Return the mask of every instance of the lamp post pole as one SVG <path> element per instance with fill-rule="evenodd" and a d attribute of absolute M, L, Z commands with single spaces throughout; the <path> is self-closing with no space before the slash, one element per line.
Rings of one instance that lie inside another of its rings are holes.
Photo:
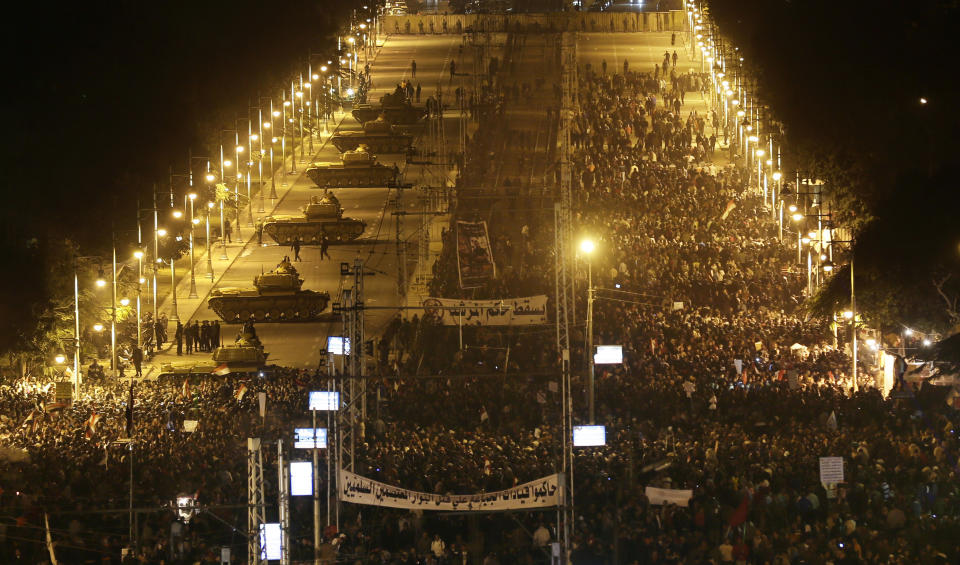
<path fill-rule="evenodd" d="M 592 262 L 588 255 L 588 289 L 587 312 L 587 336 L 586 351 L 588 359 L 588 364 L 589 392 L 588 397 L 589 421 L 590 425 L 595 423 L 595 371 L 593 351 L 593 311 L 594 293 L 592 285 Z"/>
<path fill-rule="evenodd" d="M 190 226 L 189 241 L 191 265 L 190 271 L 190 289 L 188 298 L 193 299 L 198 298 L 195 275 L 195 261 L 194 238 L 195 233 L 194 212 L 194 201 L 196 197 L 196 193 L 189 193 L 188 196 L 190 207 Z"/>
<path fill-rule="evenodd" d="M 208 276 L 211 282 L 214 280 L 214 271 L 212 262 L 211 245 L 210 212 L 213 207 L 213 202 L 207 201 L 207 210 L 205 216 L 205 235 L 206 259 Z"/>
<path fill-rule="evenodd" d="M 270 200 L 275 201 L 278 197 L 276 191 L 276 174 L 274 162 L 274 145 L 277 139 L 276 136 L 276 116 L 277 112 L 274 108 L 272 98 L 270 98 L 270 123 L 269 121 L 271 131 L 270 156 L 270 167 L 271 185 Z"/>
<path fill-rule="evenodd" d="M 112 248 L 112 284 L 111 307 L 111 370 L 116 377 L 117 371 L 116 334 L 116 308 L 117 286 L 116 240 L 115 241 L 115 234 L 112 238 L 113 243 Z"/>

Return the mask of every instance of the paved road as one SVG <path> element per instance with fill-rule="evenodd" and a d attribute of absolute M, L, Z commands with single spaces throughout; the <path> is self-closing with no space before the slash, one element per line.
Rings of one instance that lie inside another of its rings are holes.
<path fill-rule="evenodd" d="M 319 248 L 304 247 L 301 251 L 302 261 L 294 263 L 304 281 L 303 289 L 327 290 L 336 301 L 341 287 L 340 264 L 360 257 L 374 274 L 365 280 L 366 304 L 370 306 L 394 306 L 398 304 L 397 270 L 395 208 L 389 201 L 395 196 L 389 189 L 348 188 L 334 190 L 344 209 L 344 215 L 365 221 L 368 228 L 357 242 L 329 247 L 330 260 L 320 260 Z M 440 89 L 445 103 L 454 99 L 453 92 L 462 79 L 450 80 L 450 62 L 455 61 L 460 70 L 472 66 L 469 50 L 460 51 L 461 36 L 399 36 L 386 39 L 371 59 L 373 89 L 369 98 L 374 102 L 404 79 L 420 81 L 423 100 Z M 277 246 L 266 235 L 262 245 L 256 244 L 251 227 L 243 226 L 245 242 L 236 242 L 227 249 L 228 260 L 221 260 L 219 248 L 213 251 L 216 280 L 213 285 L 206 281 L 204 259 L 197 259 L 198 299 L 187 299 L 188 277 L 179 286 L 179 312 L 182 320 L 214 320 L 217 316 L 205 306 L 210 286 L 252 286 L 253 277 L 276 266 L 284 255 L 294 256 L 290 248 Z M 258 333 L 273 363 L 302 368 L 316 368 L 327 336 L 341 334 L 341 323 L 336 321 L 306 323 L 258 324 Z M 297 161 L 297 175 L 287 175 L 288 187 L 280 191 L 274 214 L 297 214 L 313 195 L 323 194 L 302 174 L 306 164 Z M 396 163 L 405 171 L 404 180 L 417 186 L 445 184 L 455 178 L 449 166 L 405 165 L 400 155 L 380 155 L 380 161 L 389 165 Z M 371 309 L 366 316 L 367 335 L 372 337 L 380 333 L 395 311 Z M 336 161 L 340 155 L 324 135 L 314 141 L 315 153 L 310 161 Z M 451 109 L 445 115 L 444 124 L 447 140 L 447 151 L 457 151 L 458 113 Z M 403 194 L 404 209 L 414 213 L 422 210 L 416 189 Z M 415 243 L 421 226 L 419 220 L 403 222 L 403 238 Z M 340 131 L 358 131 L 361 127 L 349 114 L 338 116 Z M 439 145 L 429 138 L 429 128 L 419 127 L 411 130 L 420 137 L 415 142 L 416 146 Z M 168 350 L 154 357 L 154 365 L 179 359 Z M 232 339 L 240 327 L 224 324 L 223 335 L 225 341 Z M 410 62 L 416 59 L 418 75 L 412 77 Z M 169 303 L 163 303 L 160 311 L 169 311 Z M 195 354 L 194 359 L 207 358 L 207 354 Z"/>

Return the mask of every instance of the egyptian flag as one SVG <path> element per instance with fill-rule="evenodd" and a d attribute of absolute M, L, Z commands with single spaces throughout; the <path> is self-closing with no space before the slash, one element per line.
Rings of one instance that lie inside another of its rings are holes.
<path fill-rule="evenodd" d="M 215 369 L 210 373 L 219 376 L 224 376 L 230 373 L 230 371 L 227 364 L 222 364 Z"/>
<path fill-rule="evenodd" d="M 731 527 L 736 527 L 742 524 L 747 520 L 749 497 L 744 495 L 739 505 L 730 516 L 729 523 Z"/>
<path fill-rule="evenodd" d="M 721 220 L 725 220 L 732 211 L 736 208 L 736 204 L 732 198 L 728 202 L 724 211 L 720 217 Z"/>
<path fill-rule="evenodd" d="M 245 384 L 241 384 L 235 394 L 235 399 L 238 401 L 242 401 L 243 398 L 247 391 L 247 388 Z"/>
<path fill-rule="evenodd" d="M 185 379 L 182 386 L 181 394 L 183 398 L 189 399 L 190 397 L 190 384 L 188 379 Z"/>
<path fill-rule="evenodd" d="M 61 411 L 68 406 L 67 403 L 61 402 L 54 402 L 52 403 L 46 403 L 44 409 L 46 412 L 51 413 Z"/>
<path fill-rule="evenodd" d="M 101 418 L 101 416 L 95 413 L 91 413 L 90 417 L 88 419 L 85 423 L 85 435 L 86 439 L 90 440 L 96 432 L 96 427 Z"/>

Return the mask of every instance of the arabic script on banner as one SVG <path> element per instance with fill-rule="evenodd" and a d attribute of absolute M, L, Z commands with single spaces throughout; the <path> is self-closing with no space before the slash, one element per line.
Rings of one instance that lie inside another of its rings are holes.
<path fill-rule="evenodd" d="M 520 325 L 535 325 L 548 323 L 546 308 L 547 304 L 547 295 L 496 300 L 467 300 L 436 298 L 428 298 L 423 301 L 425 314 L 443 325 L 453 326 L 462 325 L 501 326 Z"/>
<path fill-rule="evenodd" d="M 339 484 L 338 497 L 340 501 L 375 506 L 395 508 L 446 511 L 490 511 L 553 507 L 560 505 L 562 501 L 560 483 L 561 477 L 558 473 L 505 490 L 493 492 L 467 495 L 454 495 L 423 493 L 381 483 L 341 469 L 339 473 Z"/>

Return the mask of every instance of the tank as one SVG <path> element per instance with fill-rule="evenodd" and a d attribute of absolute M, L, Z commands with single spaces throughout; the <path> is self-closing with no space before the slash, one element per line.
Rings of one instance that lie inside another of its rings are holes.
<path fill-rule="evenodd" d="M 327 192 L 320 198 L 313 196 L 299 216 L 285 215 L 269 216 L 264 219 L 263 232 L 281 245 L 291 245 L 297 237 L 303 245 L 320 245 L 324 235 L 330 243 L 340 243 L 354 240 L 362 235 L 367 225 L 363 221 L 342 217 L 343 210 L 338 200 L 333 194 Z"/>
<path fill-rule="evenodd" d="M 182 375 L 208 375 L 212 373 L 220 375 L 235 373 L 247 373 L 259 370 L 264 365 L 269 354 L 264 352 L 264 348 L 257 335 L 252 321 L 248 320 L 243 326 L 234 344 L 216 348 L 209 359 L 187 360 L 188 359 L 161 363 L 159 376 Z"/>
<path fill-rule="evenodd" d="M 218 347 L 212 354 L 212 360 L 220 366 L 225 365 L 230 372 L 244 372 L 255 371 L 265 364 L 268 354 L 264 352 L 264 348 L 257 335 L 252 321 L 248 320 L 244 324 L 233 345 Z"/>
<path fill-rule="evenodd" d="M 403 89 L 399 85 L 393 93 L 384 94 L 380 99 L 380 105 L 360 104 L 355 105 L 352 114 L 355 119 L 362 124 L 375 120 L 380 117 L 391 124 L 400 125 L 413 125 L 419 122 L 428 113 L 423 106 L 414 106 L 406 95 Z"/>
<path fill-rule="evenodd" d="M 377 153 L 388 154 L 404 153 L 412 146 L 412 135 L 402 133 L 397 128 L 381 117 L 376 120 L 364 123 L 362 132 L 344 132 L 335 134 L 332 138 L 333 143 L 339 151 L 343 152 L 356 149 L 362 144 L 368 147 L 370 151 Z"/>
<path fill-rule="evenodd" d="M 362 187 L 385 187 L 395 182 L 400 171 L 395 167 L 389 167 L 376 162 L 376 156 L 370 153 L 365 145 L 360 144 L 355 150 L 344 152 L 340 158 L 342 163 L 315 163 L 306 169 L 307 176 L 320 188 Z"/>
<path fill-rule="evenodd" d="M 208 305 L 224 322 L 232 322 L 238 320 L 245 322 L 252 320 L 270 322 L 298 321 L 316 319 L 326 308 L 330 300 L 329 293 L 301 289 L 302 282 L 295 268 L 285 259 L 274 270 L 254 277 L 254 288 L 244 288 L 230 287 L 214 289 L 209 296 Z"/>

